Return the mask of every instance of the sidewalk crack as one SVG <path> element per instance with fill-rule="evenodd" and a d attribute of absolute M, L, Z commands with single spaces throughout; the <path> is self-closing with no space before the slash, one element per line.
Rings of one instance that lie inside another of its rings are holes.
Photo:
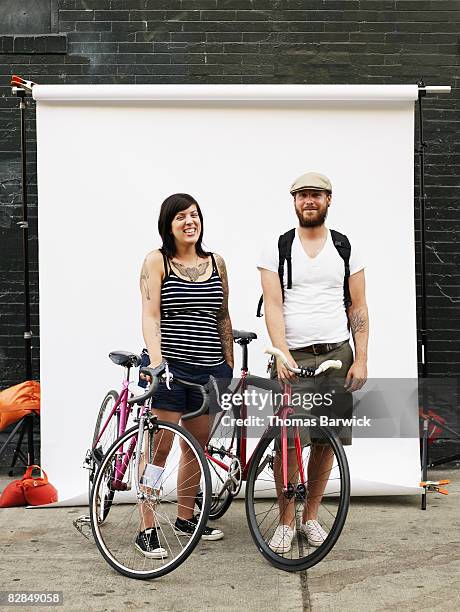
<path fill-rule="evenodd" d="M 312 609 L 307 577 L 307 570 L 302 570 L 304 571 L 299 572 L 301 588 L 302 600 L 303 608 L 303 612 L 311 612 Z"/>

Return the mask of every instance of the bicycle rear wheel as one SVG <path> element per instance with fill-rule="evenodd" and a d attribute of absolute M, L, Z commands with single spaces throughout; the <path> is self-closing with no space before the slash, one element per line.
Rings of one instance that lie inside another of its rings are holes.
<path fill-rule="evenodd" d="M 119 573 L 134 579 L 148 579 L 160 577 L 174 570 L 190 555 L 200 539 L 208 518 L 211 498 L 211 489 L 209 469 L 203 452 L 196 441 L 188 432 L 178 425 L 153 419 L 145 426 L 141 436 L 141 450 L 138 450 L 139 426 L 131 428 L 112 445 L 104 457 L 96 475 L 90 505 L 91 526 L 96 543 L 104 559 Z M 178 493 L 182 501 L 190 496 L 195 499 L 196 492 L 195 481 L 203 492 L 203 508 L 192 536 L 188 538 L 176 533 L 174 526 L 178 508 Z M 139 547 L 137 539 L 140 532 L 151 528 L 155 528 L 162 552 L 157 557 L 145 556 Z M 145 464 L 161 466 L 162 472 L 154 489 L 139 482 Z M 109 521 L 99 521 L 104 509 L 102 502 L 108 489 L 115 490 Z M 181 461 L 181 470 L 188 469 L 187 479 L 178 486 L 177 475 Z M 165 441 L 169 450 L 165 460 L 159 460 L 160 450 Z"/>
<path fill-rule="evenodd" d="M 349 507 L 350 479 L 347 460 L 341 442 L 329 428 L 318 428 L 315 434 L 314 444 L 309 444 L 302 448 L 302 465 L 307 482 L 301 483 L 297 461 L 287 468 L 291 476 L 290 491 L 282 492 L 282 482 L 281 437 L 279 428 L 272 428 L 261 439 L 254 453 L 249 470 L 246 491 L 246 511 L 249 527 L 256 545 L 265 558 L 277 568 L 287 571 L 300 571 L 310 568 L 322 560 L 331 550 L 337 541 L 343 528 Z M 325 539 L 312 545 L 302 529 L 302 516 L 309 503 L 311 507 L 319 505 L 317 519 L 327 535 Z M 289 526 L 294 528 L 295 534 L 290 548 L 284 552 L 280 552 L 284 547 L 273 545 L 276 540 L 275 530 L 286 523 L 288 503 L 294 520 Z"/>
<path fill-rule="evenodd" d="M 219 519 L 227 512 L 234 498 L 241 489 L 242 479 L 242 470 L 240 461 L 238 457 L 238 439 L 239 431 L 232 418 L 230 421 L 231 425 L 222 425 L 222 414 L 217 414 L 217 420 L 207 444 L 206 449 L 211 478 L 212 492 L 212 498 L 209 519 L 214 520 Z M 197 495 L 196 504 L 201 510 L 201 492 Z M 225 416 L 234 416 L 232 411 Z"/>
<path fill-rule="evenodd" d="M 116 390 L 110 390 L 106 395 L 100 407 L 93 434 L 91 449 L 91 455 L 92 465 L 89 471 L 88 490 L 88 504 L 91 497 L 91 492 L 96 472 L 105 454 L 119 435 L 119 428 L 120 414 L 118 410 L 112 417 L 108 423 L 107 421 L 119 396 Z M 101 521 L 105 520 L 110 510 L 114 494 L 110 489 L 105 492 L 103 511 L 100 516 Z M 107 425 L 102 435 L 100 432 L 107 422 Z"/>

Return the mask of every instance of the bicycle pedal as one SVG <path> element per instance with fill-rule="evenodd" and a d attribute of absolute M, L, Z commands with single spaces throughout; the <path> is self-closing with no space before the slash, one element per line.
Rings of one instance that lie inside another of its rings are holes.
<path fill-rule="evenodd" d="M 91 523 L 89 515 L 82 515 L 73 521 L 73 525 L 86 539 L 90 539 L 88 534 L 91 533 Z"/>

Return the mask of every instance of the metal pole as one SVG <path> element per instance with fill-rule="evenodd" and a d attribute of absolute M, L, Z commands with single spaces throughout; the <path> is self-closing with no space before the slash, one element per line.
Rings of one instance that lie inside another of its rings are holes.
<path fill-rule="evenodd" d="M 423 112 L 422 99 L 426 94 L 424 82 L 421 78 L 418 84 L 419 88 L 418 100 L 419 114 L 419 201 L 420 213 L 421 257 L 420 261 L 421 267 L 421 331 L 421 352 L 422 374 L 422 399 L 423 411 L 427 410 L 426 401 L 426 384 L 428 352 L 427 337 L 427 313 L 426 284 L 425 272 L 426 268 L 426 246 L 425 227 L 425 201 L 426 203 L 424 168 L 426 142 L 424 141 L 423 124 Z M 423 426 L 422 449 L 422 480 L 427 481 L 428 449 L 428 420 L 424 419 Z M 421 509 L 426 511 L 426 487 L 422 494 Z"/>
<path fill-rule="evenodd" d="M 421 353 L 422 375 L 422 396 L 423 412 L 427 409 L 426 379 L 428 375 L 428 351 L 427 328 L 427 306 L 426 283 L 426 245 L 425 222 L 425 207 L 426 201 L 424 167 L 426 143 L 424 139 L 423 126 L 423 113 L 422 98 L 428 94 L 442 94 L 451 92 L 451 86 L 426 86 L 422 77 L 418 83 L 419 130 L 419 187 L 420 224 L 421 242 L 421 289 L 422 299 L 421 322 Z M 429 446 L 428 442 L 429 432 L 429 418 L 424 418 L 423 425 L 422 448 L 422 480 L 427 481 L 427 474 L 429 458 Z M 422 495 L 421 506 L 422 510 L 426 510 L 426 487 Z"/>
<path fill-rule="evenodd" d="M 30 317 L 30 296 L 29 273 L 29 235 L 28 212 L 27 185 L 27 166 L 26 143 L 25 111 L 26 107 L 26 92 L 21 89 L 17 89 L 17 94 L 20 100 L 21 132 L 21 150 L 22 172 L 22 221 L 18 222 L 19 227 L 23 230 L 23 271 L 24 293 L 25 325 L 24 333 L 25 355 L 25 372 L 26 380 L 32 380 L 32 360 L 31 351 L 32 337 Z"/>
<path fill-rule="evenodd" d="M 28 212 L 27 183 L 27 160 L 25 116 L 26 106 L 26 90 L 20 87 L 16 87 L 13 89 L 20 101 L 21 148 L 22 182 L 22 221 L 18 222 L 18 226 L 22 229 L 23 235 L 23 273 L 24 295 L 24 321 L 25 325 L 24 334 L 25 362 L 25 380 L 32 380 L 32 337 L 30 317 L 30 295 L 29 272 L 29 235 Z M 27 433 L 27 465 L 32 465 L 34 461 L 33 430 L 33 413 L 24 418 L 18 443 L 13 458 L 10 474 L 11 476 L 16 460 L 21 454 L 21 447 L 24 434 Z"/>
<path fill-rule="evenodd" d="M 424 166 L 426 142 L 424 141 L 423 124 L 423 112 L 422 99 L 426 94 L 424 90 L 420 88 L 418 97 L 419 115 L 419 147 L 418 151 L 419 157 L 419 195 L 420 217 L 421 253 L 421 258 L 420 262 L 421 268 L 421 295 L 422 299 L 421 320 L 421 352 L 422 374 L 424 379 L 427 375 L 428 348 L 427 341 L 427 314 L 426 285 L 425 271 L 426 269 L 426 257 L 425 212 L 425 204 L 426 200 L 425 187 Z M 424 87 L 423 79 L 419 81 L 419 87 Z"/>

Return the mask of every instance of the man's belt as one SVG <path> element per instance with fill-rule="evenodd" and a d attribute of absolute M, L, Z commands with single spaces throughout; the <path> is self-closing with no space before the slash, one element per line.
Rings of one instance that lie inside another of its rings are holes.
<path fill-rule="evenodd" d="M 336 343 L 314 344 L 304 347 L 293 349 L 295 351 L 300 351 L 314 354 L 315 355 L 321 355 L 336 349 L 348 342 L 347 340 L 340 342 Z"/>

